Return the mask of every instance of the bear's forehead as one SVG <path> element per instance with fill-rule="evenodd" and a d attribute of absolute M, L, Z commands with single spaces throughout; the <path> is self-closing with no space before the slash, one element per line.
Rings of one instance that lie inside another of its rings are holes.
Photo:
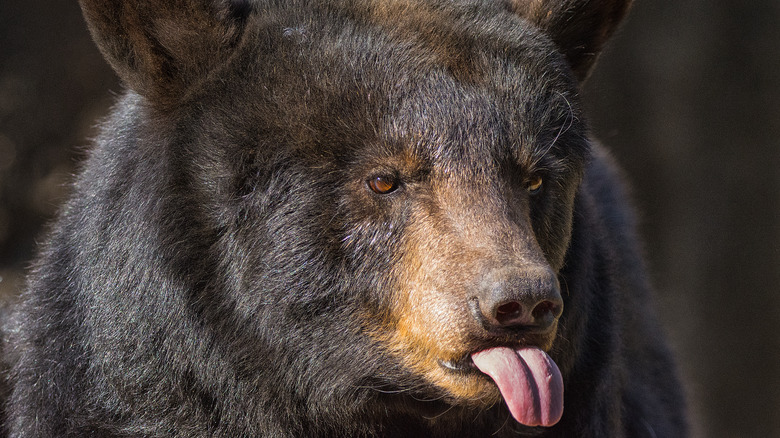
<path fill-rule="evenodd" d="M 382 132 L 388 139 L 411 145 L 417 150 L 419 155 L 433 155 L 441 161 L 450 163 L 462 160 L 472 165 L 479 162 L 507 159 L 514 161 L 533 161 L 534 155 L 544 151 L 539 146 L 552 143 L 562 135 L 582 137 L 583 130 L 574 96 L 565 88 L 538 89 L 533 83 L 520 80 L 511 87 L 476 86 L 467 84 L 434 80 L 430 86 L 424 85 L 400 100 L 399 108 L 387 114 Z"/>

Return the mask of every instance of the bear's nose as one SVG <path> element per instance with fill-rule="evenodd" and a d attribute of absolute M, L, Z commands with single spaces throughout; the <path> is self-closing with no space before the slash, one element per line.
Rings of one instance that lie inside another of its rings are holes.
<path fill-rule="evenodd" d="M 563 302 L 558 281 L 554 273 L 548 267 L 530 267 L 495 270 L 485 277 L 477 297 L 478 305 L 474 308 L 475 316 L 487 330 L 498 328 L 526 328 L 534 331 L 543 332 L 549 329 L 561 314 L 563 309 Z"/>

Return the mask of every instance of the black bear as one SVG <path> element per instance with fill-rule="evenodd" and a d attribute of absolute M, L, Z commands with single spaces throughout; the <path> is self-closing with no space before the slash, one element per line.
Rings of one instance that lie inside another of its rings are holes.
<path fill-rule="evenodd" d="M 624 16 L 631 0 L 80 0 L 96 43 L 128 88 L 106 123 L 33 269 L 20 303 L 5 324 L 5 357 L 10 364 L 5 426 L 9 437 L 685 437 L 685 404 L 674 366 L 659 327 L 619 177 L 607 153 L 590 139 L 578 94 L 602 46 Z"/>

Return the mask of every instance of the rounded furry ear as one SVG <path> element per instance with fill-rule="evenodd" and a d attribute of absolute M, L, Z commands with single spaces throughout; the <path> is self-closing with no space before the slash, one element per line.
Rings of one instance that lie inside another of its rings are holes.
<path fill-rule="evenodd" d="M 588 76 L 604 44 L 617 28 L 631 6 L 632 0 L 509 0 L 510 7 L 513 11 L 544 30 L 555 42 L 568 59 L 573 71 L 580 81 L 584 81 Z"/>
<path fill-rule="evenodd" d="M 226 58 L 241 36 L 246 19 L 251 12 L 249 0 L 79 0 L 91 33 L 102 53 L 127 86 L 141 94 L 163 104 L 174 99 L 189 85 L 201 77 Z"/>

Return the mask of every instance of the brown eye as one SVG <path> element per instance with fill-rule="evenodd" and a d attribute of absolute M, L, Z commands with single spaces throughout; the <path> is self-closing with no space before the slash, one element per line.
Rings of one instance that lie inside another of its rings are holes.
<path fill-rule="evenodd" d="M 391 177 L 383 176 L 375 177 L 367 181 L 370 189 L 374 192 L 378 194 L 389 194 L 397 189 L 397 183 L 395 179 Z"/>
<path fill-rule="evenodd" d="M 529 181 L 527 187 L 528 192 L 533 195 L 539 193 L 542 187 L 543 181 L 543 179 L 539 176 L 533 176 Z"/>

